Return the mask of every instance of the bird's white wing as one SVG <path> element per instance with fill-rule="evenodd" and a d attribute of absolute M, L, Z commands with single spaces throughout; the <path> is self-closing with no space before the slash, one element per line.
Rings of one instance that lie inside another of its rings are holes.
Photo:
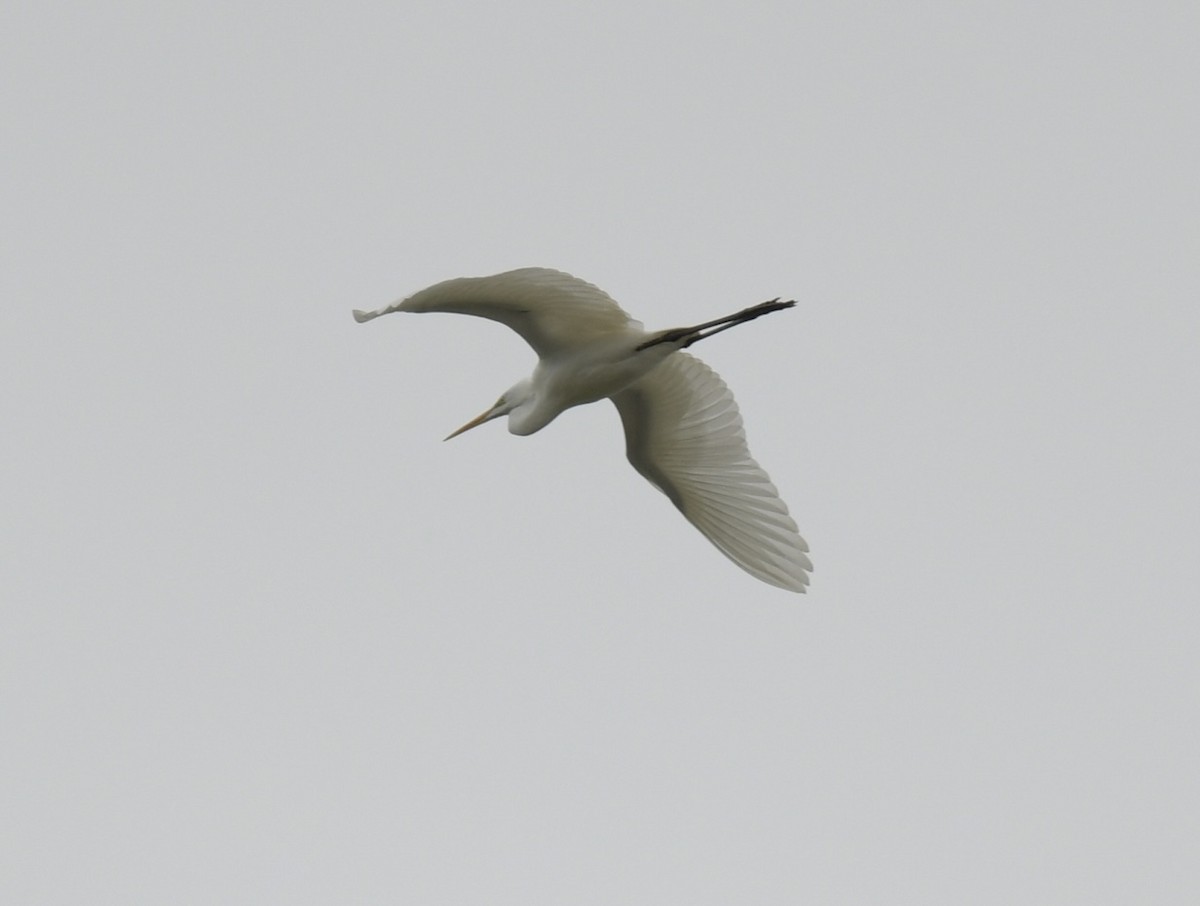
<path fill-rule="evenodd" d="M 635 321 L 610 297 L 596 286 L 565 273 L 551 269 L 530 267 L 484 277 L 456 278 L 433 285 L 401 301 L 374 311 L 354 311 L 355 320 L 361 322 L 396 311 L 457 313 L 482 317 L 503 323 L 521 335 L 542 358 L 567 351 L 592 341 L 631 328 L 640 329 L 640 323 Z"/>
<path fill-rule="evenodd" d="M 804 592 L 812 565 L 806 553 L 808 548 L 768 476 L 751 457 L 745 439 L 742 420 L 731 392 L 719 376 L 703 363 L 684 352 L 674 354 L 641 379 L 612 397 L 625 428 L 628 458 L 635 469 L 666 494 L 678 508 L 719 550 L 748 572 L 766 582 L 788 590 Z"/>

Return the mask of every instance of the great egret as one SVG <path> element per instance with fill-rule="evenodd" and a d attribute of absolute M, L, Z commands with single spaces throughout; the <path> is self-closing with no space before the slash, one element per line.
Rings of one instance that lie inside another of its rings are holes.
<path fill-rule="evenodd" d="M 749 454 L 739 410 L 729 389 L 714 371 L 682 350 L 723 330 L 796 304 L 775 299 L 716 320 L 689 327 L 648 332 L 601 289 L 568 274 L 545 268 L 525 268 L 485 277 L 451 279 L 429 287 L 405 299 L 375 311 L 354 310 L 354 319 L 361 323 L 392 312 L 450 312 L 483 317 L 505 324 L 527 341 L 540 358 L 532 375 L 511 387 L 488 410 L 450 434 L 447 440 L 499 416 L 508 415 L 509 432 L 527 436 L 545 427 L 566 409 L 608 397 L 614 402 L 624 426 L 628 459 L 635 469 L 670 498 L 687 519 L 730 559 L 760 580 L 791 591 L 805 592 L 812 565 L 804 542 L 772 482 Z"/>

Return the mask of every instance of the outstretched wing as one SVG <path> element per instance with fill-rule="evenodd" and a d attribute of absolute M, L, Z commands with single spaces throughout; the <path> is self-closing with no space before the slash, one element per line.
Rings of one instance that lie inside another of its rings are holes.
<path fill-rule="evenodd" d="M 680 351 L 623 391 L 612 397 L 625 428 L 628 458 L 635 469 L 666 494 L 690 522 L 730 559 L 759 579 L 785 589 L 804 593 L 812 566 L 805 544 L 770 478 L 750 456 L 738 408 L 728 387 L 706 364 Z"/>
<path fill-rule="evenodd" d="M 524 338 L 542 358 L 565 352 L 594 340 L 631 328 L 640 329 L 640 323 L 634 320 L 607 294 L 595 286 L 563 272 L 545 268 L 530 267 L 485 277 L 456 278 L 433 285 L 401 301 L 374 311 L 354 311 L 355 320 L 362 322 L 396 311 L 457 313 L 487 318 L 505 324 Z"/>

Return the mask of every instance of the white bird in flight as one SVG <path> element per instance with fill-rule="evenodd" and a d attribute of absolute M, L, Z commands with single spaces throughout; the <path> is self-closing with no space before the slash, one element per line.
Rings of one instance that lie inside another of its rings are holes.
<path fill-rule="evenodd" d="M 796 304 L 772 300 L 705 324 L 648 332 L 601 289 L 570 275 L 553 269 L 531 267 L 485 277 L 450 279 L 378 310 L 352 312 L 359 323 L 393 312 L 450 312 L 488 318 L 513 328 L 540 357 L 533 374 L 510 388 L 489 409 L 448 436 L 447 440 L 499 416 L 508 415 L 509 432 L 527 436 L 545 427 L 566 409 L 610 397 L 619 412 L 626 435 L 627 458 L 636 470 L 664 493 L 693 525 L 732 561 L 762 581 L 791 591 L 805 592 L 812 566 L 805 543 L 771 480 L 749 453 L 737 404 L 722 379 L 702 362 L 682 350 L 723 330 Z"/>

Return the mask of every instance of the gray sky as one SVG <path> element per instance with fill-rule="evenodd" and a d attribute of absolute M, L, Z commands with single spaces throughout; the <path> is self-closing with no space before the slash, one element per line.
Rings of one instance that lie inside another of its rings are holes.
<path fill-rule="evenodd" d="M 1180 902 L 1199 885 L 1196 556 L 1200 524 L 1199 71 L 1194 4 L 637 4 L 517 4 L 22 4 L 8 10 L 0 43 L 4 448 L 0 644 L 0 900 L 16 903 L 1079 903 Z M 533 438 L 512 438 L 498 422 L 444 445 L 440 440 L 531 368 L 532 353 L 502 326 L 454 316 L 394 316 L 360 327 L 349 317 L 442 279 L 530 265 L 558 267 L 601 285 L 651 328 L 700 321 L 778 295 L 801 304 L 697 347 L 739 396 L 752 449 L 787 499 L 817 564 L 810 595 L 799 598 L 754 581 L 719 554 L 624 462 L 618 416 L 608 403 L 571 411 Z"/>

